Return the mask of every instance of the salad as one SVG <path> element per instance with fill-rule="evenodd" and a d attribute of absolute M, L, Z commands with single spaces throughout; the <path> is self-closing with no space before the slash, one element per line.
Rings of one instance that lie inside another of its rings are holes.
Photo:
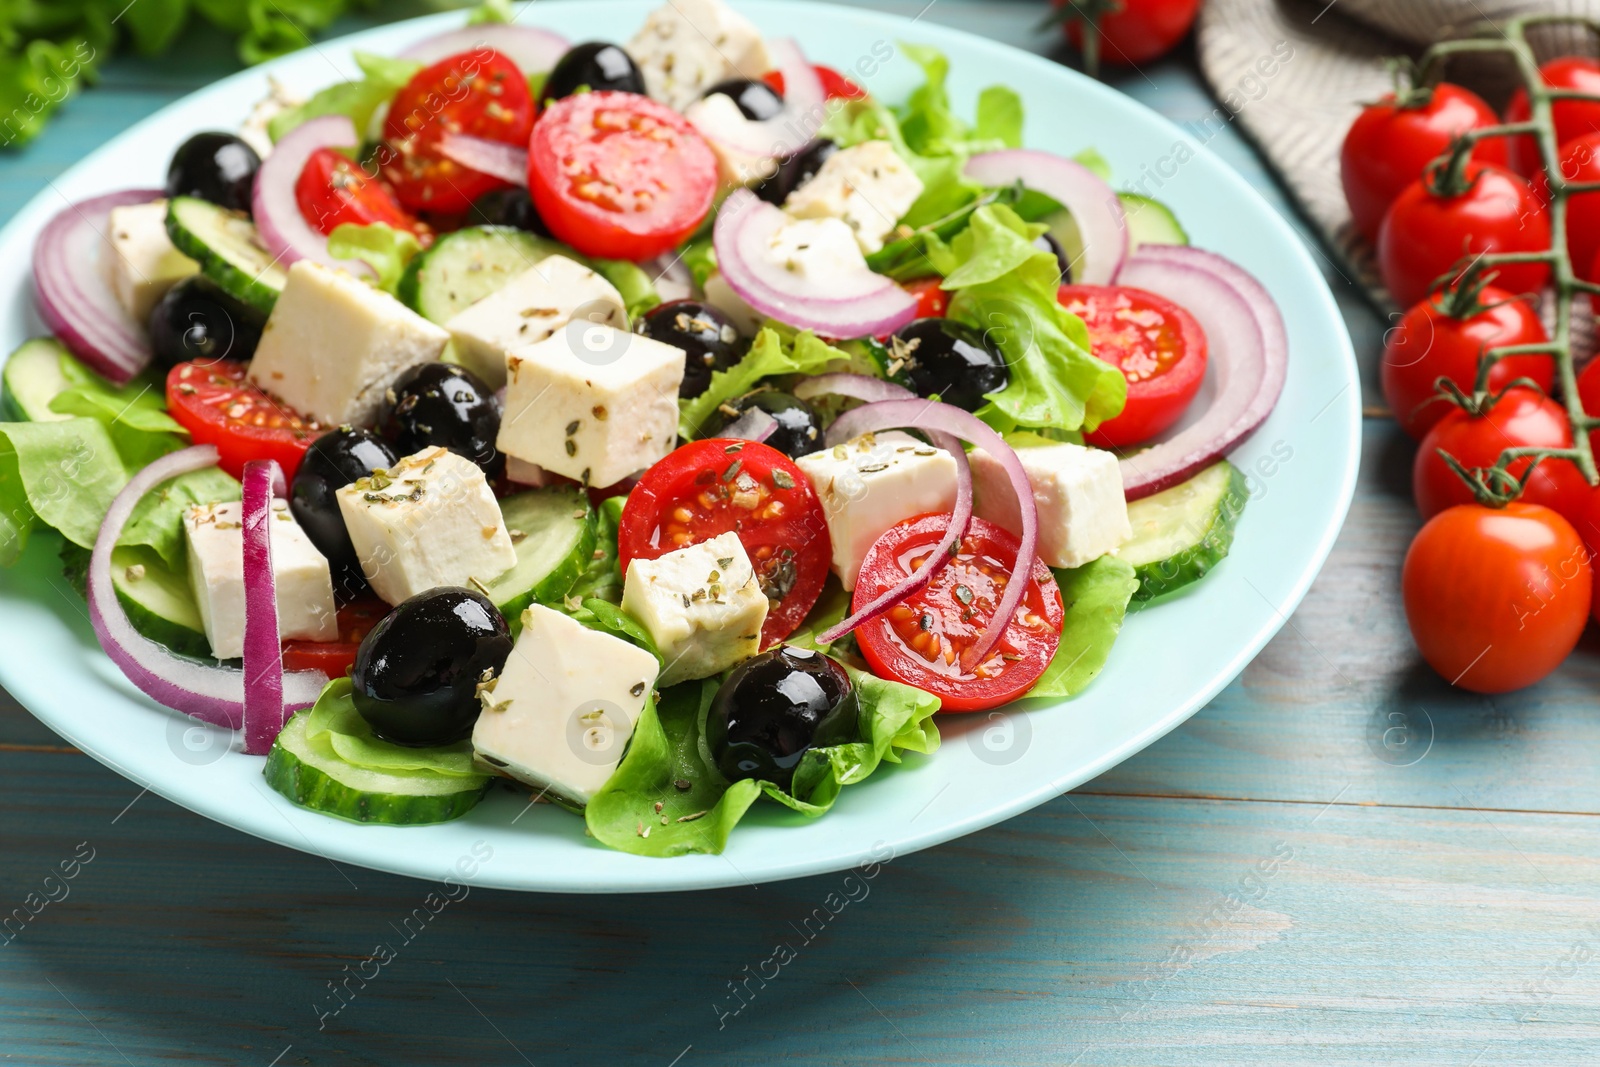
<path fill-rule="evenodd" d="M 874 52 L 845 72 L 811 64 L 793 40 L 769 39 L 723 0 L 674 0 L 623 43 L 570 43 L 535 26 L 482 20 L 387 57 L 357 54 L 363 77 L 301 98 L 278 84 L 238 132 L 198 132 L 171 159 L 165 188 L 117 191 L 63 209 L 38 237 L 34 265 L 38 310 L 53 335 L 28 341 L 5 362 L 0 562 L 15 564 L 31 537 L 55 536 L 105 651 L 142 692 L 178 712 L 239 732 L 272 787 L 298 805 L 353 821 L 410 826 L 461 817 L 498 783 L 574 811 L 600 844 L 648 856 L 720 851 L 745 811 L 762 798 L 820 817 L 850 784 L 938 745 L 936 717 L 1079 693 L 1103 668 L 1131 601 L 1164 597 L 1201 579 L 1227 555 L 1247 494 L 1227 454 L 1270 413 L 1285 380 L 1286 341 L 1279 311 L 1248 272 L 1188 240 L 1164 204 L 1111 189 L 1103 160 L 1023 148 L 1023 103 L 1002 85 L 984 90 L 973 122 L 951 110 L 943 55 L 914 43 Z M 891 60 L 917 64 L 923 84 L 899 104 L 875 99 L 858 81 Z"/>

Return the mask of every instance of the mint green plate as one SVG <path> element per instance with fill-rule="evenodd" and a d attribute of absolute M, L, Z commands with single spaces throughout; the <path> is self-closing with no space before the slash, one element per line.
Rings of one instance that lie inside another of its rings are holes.
<path fill-rule="evenodd" d="M 1353 493 L 1359 442 L 1359 390 L 1349 338 L 1329 292 L 1302 242 L 1248 185 L 1203 147 L 1177 151 L 1193 140 L 1176 126 L 1122 95 L 1047 60 L 957 31 L 862 10 L 788 1 L 741 4 L 767 34 L 795 36 L 811 58 L 852 74 L 885 100 L 902 100 L 919 76 L 904 56 L 878 61 L 898 39 L 934 44 L 950 55 L 956 105 L 970 116 L 979 89 L 1001 79 L 1026 98 L 1026 144 L 1070 154 L 1093 146 L 1124 181 L 1159 171 L 1161 187 L 1145 189 L 1171 205 L 1197 245 L 1223 252 L 1262 279 L 1284 312 L 1292 360 L 1283 398 L 1268 422 L 1233 456 L 1254 489 L 1230 558 L 1196 588 L 1131 617 L 1101 677 L 1078 699 L 1062 704 L 940 719 L 946 743 L 932 758 L 913 757 L 848 790 L 831 814 L 813 823 L 774 805 L 760 805 L 736 832 L 726 854 L 653 861 L 608 851 L 585 837 L 581 820 L 544 804 L 529 810 L 513 793 L 497 792 L 465 818 L 442 826 L 405 829 L 355 826 L 297 809 L 265 787 L 260 760 L 233 750 L 228 740 L 154 704 L 133 689 L 100 650 L 47 549 L 34 546 L 18 568 L 0 574 L 0 682 L 54 731 L 138 784 L 207 817 L 286 846 L 346 862 L 437 881 L 466 856 L 481 860 L 474 884 L 533 891 L 640 892 L 704 888 L 812 875 L 935 845 L 1026 811 L 1100 774 L 1173 730 L 1233 679 L 1279 629 L 1305 593 L 1333 544 Z M 31 305 L 30 257 L 36 234 L 63 203 L 120 188 L 161 185 L 170 151 L 194 131 L 238 124 L 266 89 L 268 74 L 303 92 L 356 75 L 351 48 L 387 53 L 462 22 L 456 12 L 397 24 L 327 43 L 223 80 L 136 125 L 75 166 L 0 231 L 1 352 L 44 330 Z M 542 0 L 520 16 L 570 38 L 625 40 L 654 4 L 632 0 Z"/>

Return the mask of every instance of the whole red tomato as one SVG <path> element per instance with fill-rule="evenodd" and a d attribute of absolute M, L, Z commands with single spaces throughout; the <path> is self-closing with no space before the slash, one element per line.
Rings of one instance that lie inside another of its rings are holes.
<path fill-rule="evenodd" d="M 1593 280 L 1592 265 L 1600 251 L 1600 192 L 1570 194 L 1567 198 L 1566 235 L 1571 265 L 1582 279 Z M 1600 182 L 1600 131 L 1581 136 L 1565 143 L 1561 148 L 1561 173 L 1568 182 Z M 1550 193 L 1546 174 L 1541 167 L 1535 174 L 1533 185 L 1536 194 L 1544 204 L 1550 203 Z"/>
<path fill-rule="evenodd" d="M 1514 447 L 1569 448 L 1573 440 L 1566 411 L 1555 401 L 1529 388 L 1513 387 L 1483 417 L 1456 409 L 1439 421 L 1422 440 L 1413 464 L 1413 490 L 1418 511 L 1425 519 L 1474 499 L 1470 489 L 1437 453 L 1442 449 L 1468 469 L 1493 467 L 1503 450 Z M 1538 464 L 1522 493 L 1521 500 L 1555 509 L 1574 523 L 1581 521 L 1591 490 L 1579 471 L 1569 460 L 1545 459 Z M 1508 473 L 1519 477 L 1530 461 L 1524 457 L 1509 465 Z"/>
<path fill-rule="evenodd" d="M 1539 68 L 1545 84 L 1555 88 L 1576 90 L 1589 93 L 1600 93 L 1600 62 L 1588 57 L 1562 57 L 1547 62 Z M 1600 130 L 1600 102 L 1568 100 L 1555 102 L 1552 111 L 1558 145 L 1562 145 L 1583 135 Z M 1510 146 L 1510 165 L 1519 172 L 1530 177 L 1543 166 L 1536 142 L 1531 136 L 1524 135 L 1512 139 Z M 1507 122 L 1523 122 L 1532 117 L 1526 90 L 1518 89 L 1511 98 L 1505 116 Z"/>
<path fill-rule="evenodd" d="M 1504 169 L 1470 161 L 1464 167 L 1464 188 L 1453 195 L 1434 191 L 1426 178 L 1412 183 L 1391 206 L 1382 223 L 1378 240 L 1379 265 L 1386 287 L 1399 305 L 1408 307 L 1423 301 L 1438 280 L 1480 253 L 1545 252 L 1552 246 L 1547 211 L 1526 180 Z M 1544 285 L 1550 270 L 1543 261 L 1499 266 L 1498 286 L 1514 292 L 1538 291 Z"/>
<path fill-rule="evenodd" d="M 1493 125 L 1499 121 L 1493 110 L 1476 94 L 1455 84 L 1443 83 L 1416 94 L 1417 102 L 1397 103 L 1393 93 L 1366 107 L 1353 123 L 1343 143 L 1340 160 L 1343 189 L 1356 227 L 1369 240 L 1376 240 L 1385 211 L 1410 184 L 1420 178 L 1427 163 L 1444 153 L 1457 135 L 1471 129 Z M 1474 147 L 1472 159 L 1505 167 L 1507 160 L 1506 138 L 1485 138 Z"/>
<path fill-rule="evenodd" d="M 1080 50 L 1084 45 L 1083 23 L 1088 18 L 1097 21 L 1099 32 L 1099 58 L 1110 65 L 1133 66 L 1154 60 L 1170 51 L 1189 31 L 1199 10 L 1200 0 L 1121 0 L 1117 2 L 1102 0 L 1052 0 L 1052 6 L 1062 11 L 1063 30 L 1068 40 Z"/>
<path fill-rule="evenodd" d="M 1555 669 L 1575 647 L 1593 606 L 1593 576 L 1588 550 L 1569 522 L 1551 510 L 1535 504 L 1513 503 L 1500 510 L 1474 504 L 1450 508 L 1431 519 L 1418 534 L 1407 553 L 1402 569 L 1402 591 L 1408 623 L 1422 657 L 1447 681 L 1476 693 L 1502 693 L 1534 684 Z"/>
<path fill-rule="evenodd" d="M 1430 299 L 1410 309 L 1386 335 L 1380 371 L 1381 386 L 1389 408 L 1406 432 L 1417 441 L 1455 408 L 1438 397 L 1435 383 L 1441 376 L 1451 380 L 1465 393 L 1474 390 L 1481 355 L 1487 348 L 1548 342 L 1547 332 L 1529 301 L 1497 287 L 1487 285 L 1465 309 L 1466 317 L 1454 317 L 1456 292 L 1448 293 L 1442 303 Z M 1553 361 L 1551 356 L 1535 354 L 1503 357 L 1492 366 L 1486 386 L 1494 392 L 1520 377 L 1529 378 L 1548 394 L 1553 380 Z"/>

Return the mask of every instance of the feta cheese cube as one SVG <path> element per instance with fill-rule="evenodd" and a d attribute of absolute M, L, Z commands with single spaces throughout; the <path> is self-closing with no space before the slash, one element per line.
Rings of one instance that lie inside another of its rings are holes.
<path fill-rule="evenodd" d="M 271 121 L 283 111 L 299 106 L 305 102 L 305 97 L 290 90 L 276 78 L 268 75 L 268 93 L 256 103 L 240 128 L 239 135 L 263 160 L 271 153 L 273 145 L 269 129 Z"/>
<path fill-rule="evenodd" d="M 664 686 L 712 675 L 758 653 L 768 605 L 745 549 L 736 534 L 731 531 L 707 541 L 666 553 L 655 560 L 635 559 L 627 566 L 622 608 L 646 628 L 666 663 L 659 683 Z"/>
<path fill-rule="evenodd" d="M 653 11 L 625 48 L 641 71 L 649 96 L 681 112 L 713 85 L 733 77 L 757 79 L 771 68 L 771 62 L 756 26 L 721 0 L 671 0 Z"/>
<path fill-rule="evenodd" d="M 173 246 L 166 231 L 167 200 L 161 199 L 149 203 L 116 207 L 110 211 L 107 226 L 107 239 L 110 247 L 101 251 L 100 260 L 104 275 L 118 301 L 142 328 L 153 307 L 174 284 L 198 271 L 198 264 Z"/>
<path fill-rule="evenodd" d="M 453 337 L 457 358 L 495 390 L 505 385 L 507 352 L 544 340 L 576 318 L 625 330 L 628 325 L 626 307 L 620 294 L 604 277 L 567 257 L 553 254 L 510 279 L 504 286 L 455 315 L 444 325 Z"/>
<path fill-rule="evenodd" d="M 863 558 L 874 543 L 897 522 L 926 513 L 952 511 L 956 497 L 957 467 L 954 457 L 899 430 L 864 435 L 846 443 L 807 455 L 794 461 L 809 478 L 823 505 L 833 553 L 833 569 L 846 591 L 854 589 Z"/>
<path fill-rule="evenodd" d="M 248 374 L 249 380 L 300 414 L 327 425 L 371 426 L 375 421 L 386 391 L 408 369 L 438 359 L 451 336 L 388 295 L 345 272 L 302 259 L 288 269 L 287 282 L 268 319 Z"/>
<path fill-rule="evenodd" d="M 506 454 L 590 486 L 608 486 L 662 459 L 675 445 L 678 429 L 678 390 L 684 374 L 686 355 L 683 349 L 609 326 L 573 324 L 536 344 L 514 350 L 508 358 L 509 380 L 497 448 Z"/>
<path fill-rule="evenodd" d="M 236 501 L 191 506 L 183 515 L 189 577 L 204 629 L 216 659 L 231 659 L 243 656 L 245 601 L 243 562 L 242 504 Z M 271 551 L 281 638 L 324 641 L 338 640 L 338 625 L 329 565 L 295 521 L 285 500 L 274 500 Z"/>
<path fill-rule="evenodd" d="M 772 261 L 783 266 L 797 278 L 836 285 L 839 277 L 868 272 L 864 256 L 849 225 L 838 218 L 820 217 L 787 222 L 778 228 L 769 239 L 767 254 Z"/>
<path fill-rule="evenodd" d="M 729 286 L 722 274 L 718 271 L 709 275 L 703 288 L 706 302 L 729 317 L 736 329 L 748 337 L 757 333 L 764 321 L 764 316 L 757 312 Z"/>
<path fill-rule="evenodd" d="M 1132 536 L 1117 457 L 1109 451 L 1065 443 L 1015 449 L 1032 487 L 1039 523 L 1039 557 L 1050 567 L 1076 568 L 1114 550 Z M 1001 464 L 981 448 L 969 453 L 974 486 L 974 508 L 977 515 L 1021 535 L 1021 513 L 1009 478 Z"/>
<path fill-rule="evenodd" d="M 658 675 L 658 662 L 649 652 L 610 634 L 586 628 L 564 613 L 536 604 L 523 612 L 521 632 L 499 676 L 481 688 L 482 712 L 475 725 L 472 742 L 477 761 L 489 772 L 506 775 L 580 806 L 586 804 L 610 776 L 620 760 Z"/>
<path fill-rule="evenodd" d="M 499 507 L 481 469 L 471 461 L 437 446 L 404 458 L 387 471 L 377 471 L 336 491 L 336 499 L 364 574 L 378 597 L 394 605 L 420 592 L 443 586 L 485 585 L 516 564 L 516 553 Z"/>
<path fill-rule="evenodd" d="M 791 193 L 782 207 L 795 218 L 835 218 L 844 221 L 854 235 L 863 253 L 870 254 L 881 249 L 887 237 L 923 192 L 923 183 L 888 141 L 869 141 L 838 151 L 828 158 L 816 175 Z"/>
<path fill-rule="evenodd" d="M 770 152 L 752 154 L 739 144 L 750 141 L 743 129 L 751 123 L 732 98 L 721 92 L 698 100 L 688 106 L 684 113 L 686 118 L 704 135 L 719 163 L 719 174 L 723 187 L 729 189 L 746 186 L 772 176 L 777 170 L 778 158 Z"/>

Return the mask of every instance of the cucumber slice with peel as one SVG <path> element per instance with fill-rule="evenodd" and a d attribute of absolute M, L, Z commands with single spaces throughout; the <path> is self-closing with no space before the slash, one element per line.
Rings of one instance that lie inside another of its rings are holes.
<path fill-rule="evenodd" d="M 120 603 L 134 629 L 144 636 L 162 644 L 177 654 L 203 659 L 211 659 L 211 650 L 186 572 L 171 570 L 153 548 L 131 545 L 114 547 L 112 554 L 112 581 Z M 91 551 L 65 541 L 60 551 L 65 578 L 81 594 L 86 591 L 86 578 Z"/>
<path fill-rule="evenodd" d="M 287 280 L 287 270 L 262 245 L 257 228 L 248 215 L 194 197 L 175 197 L 169 203 L 166 225 L 169 237 L 178 249 L 199 263 L 202 273 L 230 294 L 265 314 L 270 313 Z"/>
<path fill-rule="evenodd" d="M 1239 518 L 1249 495 L 1243 474 L 1226 460 L 1222 460 L 1181 484 L 1128 504 L 1128 515 L 1134 537 L 1117 551 L 1118 556 L 1134 566 L 1139 585 L 1133 599 L 1145 600 L 1172 592 L 1199 580 L 1228 555 Z"/>
<path fill-rule="evenodd" d="M 48 405 L 55 396 L 72 386 L 61 370 L 62 358 L 71 358 L 64 347 L 52 338 L 35 338 L 25 342 L 7 357 L 0 379 L 4 383 L 0 395 L 0 415 L 9 420 L 36 422 L 61 421 L 73 416 L 52 411 Z"/>
<path fill-rule="evenodd" d="M 267 759 L 264 774 L 269 786 L 296 804 L 349 821 L 393 825 L 422 825 L 443 822 L 459 817 L 477 804 L 491 781 L 487 776 L 457 777 L 422 771 L 377 770 L 351 765 L 335 752 L 327 732 L 313 736 L 309 727 L 310 712 L 297 713 L 282 729 Z"/>
<path fill-rule="evenodd" d="M 578 488 L 549 488 L 524 491 L 500 501 L 503 518 L 515 544 L 518 560 L 512 568 L 488 584 L 485 591 L 513 628 L 518 631 L 523 611 L 533 603 L 554 604 L 564 597 L 590 564 L 597 542 L 596 518 L 586 494 Z"/>
<path fill-rule="evenodd" d="M 401 301 L 434 323 L 442 324 L 472 304 L 503 287 L 512 277 L 525 271 L 551 254 L 575 255 L 569 249 L 555 241 L 509 226 L 482 226 L 465 228 L 440 237 L 429 249 L 416 256 L 408 266 L 396 291 Z"/>

